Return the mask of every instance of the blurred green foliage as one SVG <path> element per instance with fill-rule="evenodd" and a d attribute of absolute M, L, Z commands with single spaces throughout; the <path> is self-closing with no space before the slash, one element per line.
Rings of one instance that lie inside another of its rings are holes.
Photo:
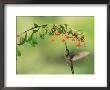
<path fill-rule="evenodd" d="M 37 39 L 32 42 L 37 41 L 34 43 L 39 45 L 32 47 L 25 45 L 20 46 L 19 49 L 17 46 L 17 55 L 21 57 L 19 57 L 17 58 L 16 65 L 16 70 L 17 74 L 71 74 L 71 71 L 64 58 L 64 52 L 65 48 L 64 43 L 62 43 L 60 38 L 58 38 L 54 41 L 56 42 L 52 42 L 50 37 L 48 36 L 47 36 L 43 39 L 40 39 L 38 36 Z M 84 16 L 86 17 L 76 16 L 17 16 L 16 19 L 17 30 L 17 34 L 21 33 L 30 28 L 34 26 L 37 27 L 35 24 L 35 23 L 40 24 L 45 24 L 43 25 L 50 24 L 50 26 L 53 24 L 65 24 L 65 27 L 67 23 L 71 28 L 72 28 L 76 30 L 80 30 L 85 33 L 86 33 L 87 39 L 87 47 L 76 48 L 75 44 L 70 40 L 67 43 L 68 47 L 72 53 L 73 50 L 74 51 L 89 51 L 90 53 L 84 60 L 78 61 L 75 62 L 74 65 L 75 74 L 93 74 L 94 72 L 94 17 L 92 16 Z M 26 33 L 24 38 L 21 38 L 20 41 L 21 43 L 19 44 L 23 44 L 26 37 L 27 33 Z M 46 26 L 42 26 L 43 28 Z M 61 28 L 63 28 L 62 25 Z M 22 51 L 22 56 L 21 54 Z M 42 38 L 42 36 L 40 37 Z M 31 36 L 30 38 L 32 38 Z M 31 41 L 30 43 L 32 43 Z M 29 41 L 29 38 L 28 39 Z"/>

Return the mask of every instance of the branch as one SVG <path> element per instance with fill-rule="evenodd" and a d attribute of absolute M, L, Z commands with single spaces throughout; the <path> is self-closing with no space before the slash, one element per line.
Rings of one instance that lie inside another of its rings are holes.
<path fill-rule="evenodd" d="M 19 37 L 27 32 L 39 27 L 40 28 L 42 26 L 39 26 L 36 24 L 33 25 L 35 26 L 25 31 L 18 35 L 16 36 Z"/>

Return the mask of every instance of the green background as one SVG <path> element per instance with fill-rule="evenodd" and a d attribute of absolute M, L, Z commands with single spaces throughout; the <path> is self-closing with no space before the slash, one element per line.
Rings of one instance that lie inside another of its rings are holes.
<path fill-rule="evenodd" d="M 44 38 L 46 39 L 40 39 L 38 40 L 38 44 L 36 47 L 32 47 L 25 45 L 20 46 L 19 48 L 22 54 L 22 56 L 18 57 L 17 61 L 16 62 L 16 73 L 19 74 L 71 74 L 71 72 L 70 68 L 64 58 L 64 52 L 65 48 L 64 43 L 62 43 L 60 38 L 57 38 L 54 43 L 51 41 L 51 37 L 48 36 Z M 34 23 L 39 24 L 37 25 L 46 24 L 68 24 L 68 26 L 74 29 L 83 31 L 87 36 L 87 47 L 82 47 L 79 49 L 77 49 L 75 45 L 70 41 L 67 42 L 68 47 L 71 52 L 74 51 L 89 51 L 90 53 L 84 60 L 76 61 L 74 64 L 75 75 L 76 74 L 94 74 L 94 17 L 92 16 L 17 16 L 16 19 L 16 24 L 17 34 L 19 34 L 32 27 Z"/>

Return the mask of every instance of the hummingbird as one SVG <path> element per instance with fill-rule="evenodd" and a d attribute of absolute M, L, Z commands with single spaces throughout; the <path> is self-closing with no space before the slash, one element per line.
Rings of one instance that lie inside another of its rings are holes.
<path fill-rule="evenodd" d="M 89 55 L 89 52 L 87 51 L 82 51 L 78 52 L 74 53 L 76 52 L 70 53 L 68 47 L 67 49 L 66 41 L 65 43 L 66 48 L 65 51 L 64 56 L 68 63 L 69 62 L 70 62 L 70 66 L 72 73 L 73 74 L 74 74 L 73 63 L 74 61 L 81 60 L 88 55 Z"/>

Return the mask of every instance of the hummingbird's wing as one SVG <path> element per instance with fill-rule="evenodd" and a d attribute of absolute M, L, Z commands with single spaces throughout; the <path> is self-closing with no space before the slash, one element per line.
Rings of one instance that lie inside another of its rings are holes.
<path fill-rule="evenodd" d="M 82 52 L 75 53 L 73 59 L 72 57 L 72 61 L 76 61 L 85 57 L 90 53 L 86 51 L 82 51 Z"/>

